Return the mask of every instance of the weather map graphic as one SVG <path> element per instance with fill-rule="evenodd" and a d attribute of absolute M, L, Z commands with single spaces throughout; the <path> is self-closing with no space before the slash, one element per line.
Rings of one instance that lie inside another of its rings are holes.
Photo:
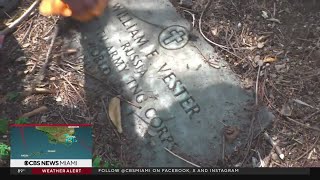
<path fill-rule="evenodd" d="M 11 143 L 10 166 L 13 167 L 92 167 L 92 147 L 93 143 L 92 138 L 92 126 L 88 124 L 83 125 L 64 125 L 22 124 L 10 125 L 11 137 Z"/>

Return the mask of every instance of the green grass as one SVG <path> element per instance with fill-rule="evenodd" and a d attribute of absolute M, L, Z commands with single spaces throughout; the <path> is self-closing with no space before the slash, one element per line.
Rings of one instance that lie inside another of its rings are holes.
<path fill-rule="evenodd" d="M 30 119 L 27 118 L 20 118 L 16 120 L 15 123 L 16 124 L 28 124 L 28 120 Z"/>

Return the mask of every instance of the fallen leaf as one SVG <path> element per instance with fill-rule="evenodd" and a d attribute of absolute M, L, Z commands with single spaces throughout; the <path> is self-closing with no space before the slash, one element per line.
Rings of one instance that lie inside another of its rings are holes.
<path fill-rule="evenodd" d="M 249 88 L 253 87 L 253 83 L 252 79 L 248 78 L 245 78 L 244 81 L 244 85 L 245 89 L 251 89 Z"/>
<path fill-rule="evenodd" d="M 262 11 L 262 15 L 261 16 L 266 19 L 268 18 L 268 15 L 266 11 Z"/>
<path fill-rule="evenodd" d="M 258 48 L 260 49 L 264 47 L 265 43 L 263 42 L 259 42 L 257 45 Z"/>
<path fill-rule="evenodd" d="M 275 78 L 277 77 L 277 75 L 273 73 L 272 74 L 271 72 L 270 77 Z"/>
<path fill-rule="evenodd" d="M 287 116 L 291 116 L 292 112 L 292 109 L 289 104 L 284 104 L 282 107 L 281 111 L 280 112 L 282 115 Z"/>
<path fill-rule="evenodd" d="M 292 100 L 299 104 L 304 105 L 309 107 L 314 108 L 314 107 L 298 99 L 294 99 Z"/>
<path fill-rule="evenodd" d="M 57 80 L 56 79 L 56 77 L 52 77 L 48 80 L 53 81 Z"/>
<path fill-rule="evenodd" d="M 40 119 L 41 123 L 46 123 L 47 121 L 47 117 L 48 116 L 42 115 Z"/>
<path fill-rule="evenodd" d="M 280 20 L 275 18 L 271 18 L 267 20 L 274 22 L 281 24 Z"/>
<path fill-rule="evenodd" d="M 264 62 L 261 60 L 258 61 L 258 66 L 263 66 Z"/>
<path fill-rule="evenodd" d="M 279 65 L 275 65 L 275 68 L 277 72 L 282 73 L 280 72 L 285 72 L 286 66 L 286 64 L 281 64 Z"/>
<path fill-rule="evenodd" d="M 56 99 L 56 102 L 61 102 L 62 100 L 62 99 L 59 95 Z"/>
<path fill-rule="evenodd" d="M 93 167 L 100 167 L 101 159 L 101 157 L 97 156 L 98 157 L 94 158 L 93 163 Z"/>
<path fill-rule="evenodd" d="M 258 55 L 253 58 L 255 59 L 253 59 L 255 63 L 259 63 L 257 62 L 260 61 L 260 55 Z"/>
<path fill-rule="evenodd" d="M 214 27 L 216 28 L 212 28 L 211 30 L 211 34 L 214 36 L 217 36 L 218 34 L 218 28 Z"/>
<path fill-rule="evenodd" d="M 262 41 L 267 38 L 271 36 L 269 35 L 264 35 L 260 36 L 257 40 L 258 42 Z"/>
<path fill-rule="evenodd" d="M 264 58 L 263 62 L 264 60 L 264 63 L 269 63 L 277 61 L 277 58 L 275 57 L 268 57 Z"/>
<path fill-rule="evenodd" d="M 122 133 L 123 129 L 122 131 L 121 118 L 121 112 L 120 103 L 120 99 L 116 97 L 112 98 L 109 104 L 109 106 L 108 110 L 109 116 L 111 120 L 116 127 L 118 132 L 121 133 Z"/>
<path fill-rule="evenodd" d="M 238 127 L 226 126 L 224 130 L 224 134 L 225 138 L 228 143 L 232 143 L 238 136 L 240 133 L 240 129 Z"/>
<path fill-rule="evenodd" d="M 29 47 L 31 44 L 30 43 L 26 43 L 25 45 L 24 43 L 22 47 L 25 48 Z"/>

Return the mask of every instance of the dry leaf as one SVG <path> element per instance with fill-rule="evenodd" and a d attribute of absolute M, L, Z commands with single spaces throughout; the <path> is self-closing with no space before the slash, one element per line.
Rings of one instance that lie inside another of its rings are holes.
<path fill-rule="evenodd" d="M 56 77 L 52 77 L 48 80 L 53 81 L 57 80 L 56 79 Z"/>
<path fill-rule="evenodd" d="M 264 58 L 263 62 L 264 60 L 264 63 L 269 63 L 277 61 L 277 58 L 275 57 L 268 57 Z"/>
<path fill-rule="evenodd" d="M 268 18 L 268 15 L 266 11 L 262 11 L 262 12 L 261 16 L 266 19 Z"/>
<path fill-rule="evenodd" d="M 62 100 L 62 99 L 59 95 L 56 99 L 56 102 L 61 102 Z"/>
<path fill-rule="evenodd" d="M 214 36 L 217 36 L 218 34 L 218 28 L 214 27 L 216 28 L 212 28 L 211 30 L 211 34 Z"/>
<path fill-rule="evenodd" d="M 29 43 L 25 43 L 27 44 L 23 44 L 22 47 L 25 48 L 29 47 L 31 44 Z"/>
<path fill-rule="evenodd" d="M 281 24 L 280 20 L 275 18 L 271 18 L 267 20 L 274 22 Z"/>
<path fill-rule="evenodd" d="M 122 131 L 121 118 L 121 114 L 120 99 L 116 97 L 112 98 L 109 104 L 109 108 L 108 110 L 109 116 L 111 120 L 116 127 L 118 132 L 121 133 L 122 133 L 123 129 Z"/>
<path fill-rule="evenodd" d="M 292 112 L 292 109 L 289 104 L 284 104 L 282 107 L 281 111 L 280 112 L 282 115 L 287 116 L 291 116 Z"/>
<path fill-rule="evenodd" d="M 224 130 L 224 132 L 225 138 L 228 143 L 232 143 L 238 136 L 240 133 L 240 129 L 238 127 L 226 126 Z"/>
<path fill-rule="evenodd" d="M 265 43 L 263 42 L 259 42 L 257 45 L 258 48 L 260 49 L 264 47 Z"/>
<path fill-rule="evenodd" d="M 275 65 L 275 68 L 278 73 L 281 73 L 286 72 L 286 68 L 287 70 L 286 65 L 287 64 L 278 64 L 280 65 Z"/>

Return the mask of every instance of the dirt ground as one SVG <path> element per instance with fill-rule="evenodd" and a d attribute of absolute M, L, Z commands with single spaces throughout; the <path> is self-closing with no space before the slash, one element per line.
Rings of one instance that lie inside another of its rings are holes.
<path fill-rule="evenodd" d="M 194 30 L 201 32 L 222 56 L 228 61 L 235 73 L 241 77 L 245 87 L 257 93 L 258 105 L 267 105 L 276 117 L 274 122 L 266 131 L 277 145 L 271 146 L 263 134 L 249 138 L 247 144 L 232 156 L 226 156 L 224 160 L 226 166 L 243 166 L 250 167 L 254 166 L 275 167 L 320 167 L 320 56 L 320 2 L 313 0 L 255 0 L 239 1 L 233 0 L 227 1 L 219 0 L 209 1 L 201 0 L 193 1 L 193 5 L 189 7 L 172 0 L 178 12 L 194 24 Z M 22 23 L 12 35 L 6 38 L 4 46 L 0 51 L 0 120 L 8 119 L 11 124 L 22 114 L 43 106 L 48 107 L 48 111 L 31 117 L 26 121 L 30 123 L 92 123 L 94 127 L 94 155 L 114 166 L 125 166 L 133 162 L 135 157 L 130 157 L 126 148 L 126 138 L 118 134 L 108 118 L 106 112 L 109 101 L 116 93 L 105 96 L 98 97 L 94 94 L 89 94 L 84 87 L 84 79 L 82 59 L 74 55 L 75 50 L 64 46 L 63 39 L 64 32 L 59 34 L 53 46 L 52 59 L 47 72 L 46 77 L 43 81 L 38 81 L 37 76 L 44 64 L 54 30 L 58 21 L 58 17 L 43 17 L 36 11 L 30 18 Z M 34 1 L 26 0 L 0 24 L 0 30 L 19 16 Z M 26 93 L 27 88 L 46 88 L 50 92 L 40 93 Z M 91 81 L 110 89 L 114 88 L 104 84 L 96 77 L 91 77 Z M 9 143 L 9 133 L 0 135 L 0 142 Z M 2 158 L 0 166 L 8 166 L 8 161 Z M 279 158 L 279 151 L 284 155 L 283 159 Z"/>

